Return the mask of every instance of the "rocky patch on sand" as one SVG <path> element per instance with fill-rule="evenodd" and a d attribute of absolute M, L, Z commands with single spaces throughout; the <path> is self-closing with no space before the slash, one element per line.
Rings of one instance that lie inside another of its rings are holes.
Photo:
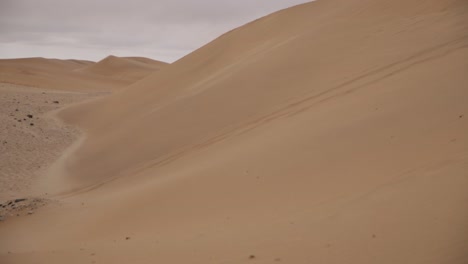
<path fill-rule="evenodd" d="M 80 131 L 51 117 L 49 113 L 67 105 L 95 97 L 103 93 L 85 93 L 53 91 L 10 84 L 0 83 L 0 201 L 11 200 L 17 197 L 42 196 L 42 194 L 31 193 L 31 185 L 47 172 L 47 168 L 59 157 L 61 153 L 79 137 Z"/>
<path fill-rule="evenodd" d="M 17 198 L 19 199 L 8 200 L 0 203 L 0 222 L 5 220 L 10 217 L 17 217 L 27 215 L 32 215 L 39 208 L 52 201 L 48 199 L 38 198 Z"/>

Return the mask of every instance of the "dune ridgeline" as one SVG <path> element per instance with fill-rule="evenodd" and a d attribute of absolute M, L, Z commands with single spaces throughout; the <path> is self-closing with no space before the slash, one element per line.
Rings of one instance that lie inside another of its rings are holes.
<path fill-rule="evenodd" d="M 33 215 L 0 224 L 0 260 L 9 263 L 123 263 L 468 263 L 468 3 L 464 0 L 320 0 L 279 11 L 231 31 L 176 62 L 144 77 L 140 73 L 161 66 L 132 59 L 123 61 L 139 72 L 119 73 L 126 68 L 112 56 L 97 64 L 71 62 L 66 78 L 87 74 L 87 80 L 110 78 L 118 82 L 131 84 L 107 97 L 65 109 L 58 114 L 64 120 L 81 128 L 87 136 L 59 162 L 61 167 L 43 188 L 44 192 L 56 194 L 60 204 L 45 207 Z"/>
<path fill-rule="evenodd" d="M 0 82 L 5 83 L 49 89 L 84 92 L 95 91 L 114 91 L 127 86 L 157 71 L 166 65 L 166 63 L 144 58 L 110 56 L 98 62 L 79 60 L 66 60 L 39 58 L 7 59 L 0 60 Z"/>

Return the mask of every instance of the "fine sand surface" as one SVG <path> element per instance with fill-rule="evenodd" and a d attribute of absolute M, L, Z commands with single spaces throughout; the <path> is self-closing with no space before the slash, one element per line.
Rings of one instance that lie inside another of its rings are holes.
<path fill-rule="evenodd" d="M 40 184 L 55 201 L 29 215 L 9 218 L 0 223 L 0 263 L 289 263 L 425 263 L 468 263 L 468 3 L 464 0 L 320 0 L 277 12 L 229 32 L 187 56 L 107 97 L 66 108 L 56 114 L 65 121 L 85 131 L 86 137 L 62 155 Z"/>

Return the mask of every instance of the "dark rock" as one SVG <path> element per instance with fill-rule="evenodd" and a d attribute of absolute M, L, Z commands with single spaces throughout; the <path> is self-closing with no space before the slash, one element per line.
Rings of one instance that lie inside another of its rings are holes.
<path fill-rule="evenodd" d="M 18 198 L 20 199 L 15 199 L 14 202 L 16 203 L 28 200 L 24 198 Z"/>
<path fill-rule="evenodd" d="M 251 255 L 250 254 L 249 259 L 255 259 L 257 257 L 255 255 Z"/>
<path fill-rule="evenodd" d="M 30 123 L 30 126 L 34 126 L 34 123 Z"/>
<path fill-rule="evenodd" d="M 29 114 L 26 116 L 29 118 L 33 118 L 33 115 Z"/>
<path fill-rule="evenodd" d="M 58 104 L 59 104 L 59 101 L 53 101 L 53 103 Z"/>

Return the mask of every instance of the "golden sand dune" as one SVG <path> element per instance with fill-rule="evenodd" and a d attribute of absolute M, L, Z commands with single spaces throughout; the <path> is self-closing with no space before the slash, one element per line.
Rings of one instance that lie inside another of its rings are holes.
<path fill-rule="evenodd" d="M 232 31 L 176 62 L 107 98 L 65 109 L 59 116 L 87 132 L 81 146 L 75 145 L 51 170 L 42 190 L 55 194 L 61 204 L 47 206 L 35 214 L 0 223 L 0 260 L 9 263 L 227 263 L 468 263 L 468 83 L 468 4 L 463 0 L 320 0 L 275 13 Z"/>
<path fill-rule="evenodd" d="M 146 63 L 135 60 L 131 58 L 127 59 L 110 56 L 106 59 L 97 63 L 89 61 L 77 60 L 65 60 L 38 58 L 10 59 L 0 60 L 0 83 L 6 83 L 36 87 L 47 89 L 78 91 L 102 91 L 115 90 L 126 86 L 158 70 L 166 64 L 148 59 Z"/>

